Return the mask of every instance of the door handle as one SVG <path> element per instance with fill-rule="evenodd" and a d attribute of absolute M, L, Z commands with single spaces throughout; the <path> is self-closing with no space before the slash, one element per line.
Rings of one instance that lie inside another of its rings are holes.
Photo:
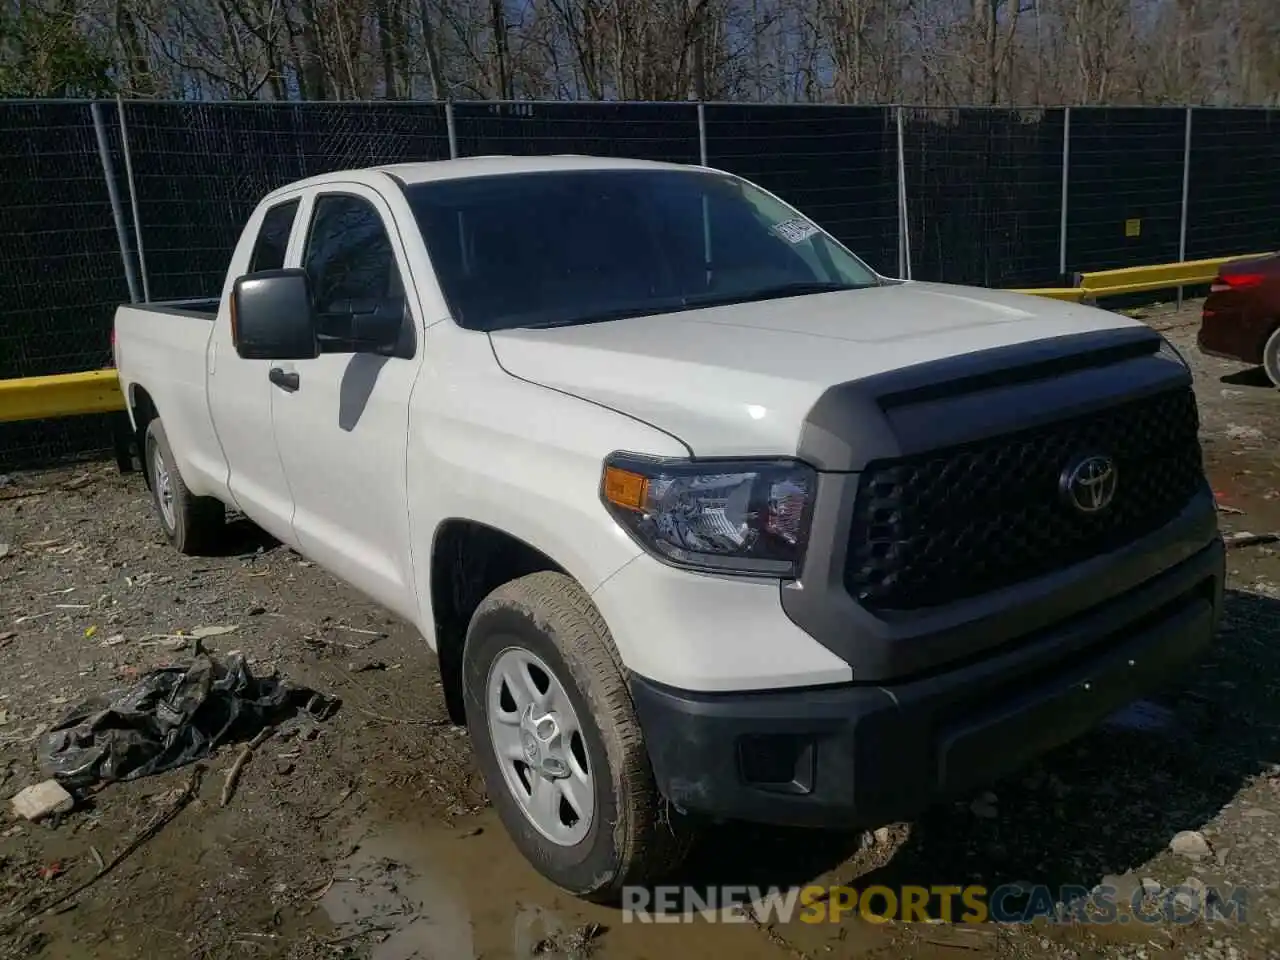
<path fill-rule="evenodd" d="M 272 367 L 269 371 L 269 378 L 270 382 L 283 389 L 289 392 L 293 392 L 299 389 L 300 383 L 300 377 L 298 373 L 291 371 L 287 372 L 279 367 Z"/>

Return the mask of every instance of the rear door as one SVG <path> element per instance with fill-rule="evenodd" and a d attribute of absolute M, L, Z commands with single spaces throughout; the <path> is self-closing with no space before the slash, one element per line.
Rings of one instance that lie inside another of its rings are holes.
<path fill-rule="evenodd" d="M 302 194 L 280 199 L 255 216 L 257 229 L 249 252 L 239 249 L 234 254 L 207 359 L 209 405 L 216 433 L 229 470 L 228 488 L 237 506 L 256 523 L 279 539 L 292 542 L 292 499 L 277 448 L 271 413 L 274 390 L 268 379 L 270 364 L 267 360 L 246 360 L 239 357 L 231 339 L 229 309 L 231 287 L 241 274 L 284 267 L 294 233 L 299 231 Z"/>
<path fill-rule="evenodd" d="M 291 251 L 291 266 L 302 265 L 308 273 L 322 336 L 327 325 L 344 330 L 343 312 L 377 310 L 401 315 L 400 348 L 391 356 L 374 353 L 324 353 L 316 359 L 273 364 L 298 375 L 296 390 L 274 385 L 272 412 L 278 451 L 293 499 L 293 531 L 302 552 L 399 614 L 415 620 L 418 614 L 410 554 L 406 468 L 409 399 L 421 361 L 421 329 L 415 298 L 406 296 L 407 261 L 390 207 L 375 189 L 355 183 L 327 186 L 311 195 L 303 211 L 308 226 L 304 240 Z"/>

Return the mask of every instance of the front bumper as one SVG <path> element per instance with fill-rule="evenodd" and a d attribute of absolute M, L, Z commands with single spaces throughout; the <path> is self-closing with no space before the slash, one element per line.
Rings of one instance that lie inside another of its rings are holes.
<path fill-rule="evenodd" d="M 840 685 L 802 691 L 713 694 L 682 691 L 634 677 L 633 696 L 660 790 L 678 808 L 721 818 L 804 826 L 849 826 L 887 823 L 914 816 L 937 799 L 968 791 L 1012 771 L 1034 757 L 1080 735 L 1117 709 L 1177 676 L 1212 639 L 1221 609 L 1225 552 L 1219 537 L 1193 556 L 1135 588 L 977 660 L 893 685 Z"/>

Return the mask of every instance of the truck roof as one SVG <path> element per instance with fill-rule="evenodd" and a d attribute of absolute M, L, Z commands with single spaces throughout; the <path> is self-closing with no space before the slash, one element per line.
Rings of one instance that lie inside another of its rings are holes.
<path fill-rule="evenodd" d="M 356 175 L 374 172 L 389 174 L 408 184 L 467 177 L 578 170 L 627 169 L 688 169 L 688 165 L 635 159 L 565 155 L 542 155 L 538 156 L 476 156 L 456 159 L 392 164 L 329 172 L 292 183 L 280 190 L 344 180 Z"/>

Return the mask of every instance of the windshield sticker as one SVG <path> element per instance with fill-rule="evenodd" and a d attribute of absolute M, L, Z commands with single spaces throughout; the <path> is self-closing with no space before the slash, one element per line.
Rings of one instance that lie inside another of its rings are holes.
<path fill-rule="evenodd" d="M 792 244 L 798 244 L 818 233 L 819 229 L 809 221 L 800 218 L 796 218 L 775 224 L 771 228 L 773 232 L 786 241 Z"/>

